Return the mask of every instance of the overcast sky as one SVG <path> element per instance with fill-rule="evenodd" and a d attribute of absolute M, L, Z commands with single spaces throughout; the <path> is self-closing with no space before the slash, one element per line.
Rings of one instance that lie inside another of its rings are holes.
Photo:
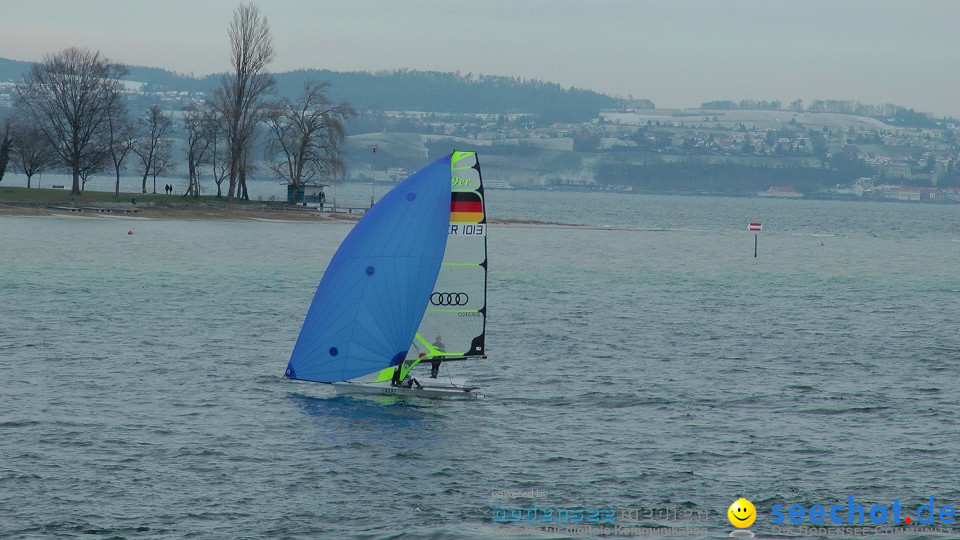
<path fill-rule="evenodd" d="M 405 68 L 534 78 L 625 97 L 648 98 L 659 107 L 695 107 L 708 100 L 749 98 L 773 100 L 852 99 L 871 104 L 894 103 L 936 114 L 960 117 L 960 0 L 703 0 L 269 0 L 257 4 L 270 23 L 277 55 L 271 71 L 305 68 L 372 71 Z M 89 47 L 123 63 L 158 67 L 199 76 L 228 70 L 227 28 L 238 1 L 221 0 L 0 0 L 0 57 L 32 61 L 69 46 Z"/>

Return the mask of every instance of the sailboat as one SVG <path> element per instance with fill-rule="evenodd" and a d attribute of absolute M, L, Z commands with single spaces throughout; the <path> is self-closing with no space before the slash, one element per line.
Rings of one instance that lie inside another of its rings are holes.
<path fill-rule="evenodd" d="M 331 384 L 339 394 L 407 395 L 425 397 L 480 397 L 476 387 L 467 385 L 466 380 L 440 375 L 439 370 L 457 361 L 485 358 L 485 338 L 487 271 L 487 225 L 479 160 L 474 152 L 454 152 L 411 174 L 382 197 L 355 225 L 334 254 L 317 288 L 285 372 L 285 378 Z"/>

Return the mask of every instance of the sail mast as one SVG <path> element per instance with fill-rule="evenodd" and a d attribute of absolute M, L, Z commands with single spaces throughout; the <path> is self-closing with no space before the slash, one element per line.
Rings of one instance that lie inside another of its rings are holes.
<path fill-rule="evenodd" d="M 402 377 L 421 361 L 484 357 L 487 281 L 487 223 L 481 169 L 475 152 L 455 152 L 451 156 L 450 217 L 448 240 L 441 268 L 425 314 L 408 355 L 407 365 L 400 368 Z M 441 348 L 434 346 L 442 340 L 445 345 Z"/>

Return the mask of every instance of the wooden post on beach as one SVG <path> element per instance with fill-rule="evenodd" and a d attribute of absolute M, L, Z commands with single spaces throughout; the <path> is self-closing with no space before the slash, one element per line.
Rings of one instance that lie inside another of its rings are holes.
<path fill-rule="evenodd" d="M 754 232 L 755 232 L 755 242 L 754 257 L 757 258 L 758 248 L 758 234 L 762 229 L 762 224 L 759 222 L 750 222 L 748 225 L 748 230 Z"/>

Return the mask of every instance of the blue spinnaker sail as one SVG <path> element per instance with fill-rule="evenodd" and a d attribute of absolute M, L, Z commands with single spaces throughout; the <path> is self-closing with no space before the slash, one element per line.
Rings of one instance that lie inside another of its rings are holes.
<path fill-rule="evenodd" d="M 418 171 L 396 186 L 375 204 L 357 223 L 341 244 L 323 275 L 305 319 L 285 374 L 288 378 L 331 383 L 360 377 L 402 362 L 423 317 L 443 260 L 449 224 L 451 188 L 451 156 L 448 155 Z"/>

